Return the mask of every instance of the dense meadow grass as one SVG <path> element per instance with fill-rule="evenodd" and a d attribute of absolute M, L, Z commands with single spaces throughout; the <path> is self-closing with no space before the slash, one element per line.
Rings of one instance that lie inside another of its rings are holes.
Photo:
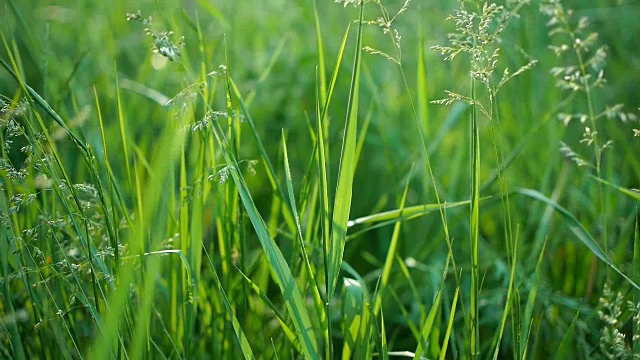
<path fill-rule="evenodd" d="M 640 3 L 632 0 L 514 0 L 504 1 L 342 0 L 184 0 L 86 1 L 0 0 L 0 358 L 15 359 L 363 359 L 590 358 L 640 359 L 640 192 L 640 124 L 636 116 L 640 102 Z"/>

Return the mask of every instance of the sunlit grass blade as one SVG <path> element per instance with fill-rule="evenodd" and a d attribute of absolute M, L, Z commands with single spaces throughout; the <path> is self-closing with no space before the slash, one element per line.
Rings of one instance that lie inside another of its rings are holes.
<path fill-rule="evenodd" d="M 310 278 L 310 285 L 315 305 L 314 307 L 318 315 L 320 321 L 324 324 L 328 321 L 324 307 L 324 300 L 322 299 L 314 271 L 311 265 L 304 241 L 304 238 L 297 209 L 297 205 L 294 194 L 293 184 L 289 161 L 288 152 L 286 142 L 286 138 L 283 129 L 282 138 L 286 184 L 292 213 L 294 218 L 296 228 L 298 233 L 297 237 L 299 241 L 300 249 L 306 269 Z"/>
<path fill-rule="evenodd" d="M 316 104 L 315 108 L 316 112 L 316 124 L 315 131 L 316 143 L 314 148 L 315 154 L 316 167 L 318 173 L 317 177 L 319 193 L 319 227 L 321 240 L 322 256 L 322 268 L 324 277 L 325 293 L 325 297 L 329 286 L 329 258 L 328 249 L 330 241 L 330 214 L 329 210 L 330 204 L 328 182 L 326 152 L 323 118 L 321 111 L 320 89 L 318 89 L 317 70 L 316 72 Z M 323 335 L 327 344 L 325 351 L 325 359 L 332 359 L 333 355 L 332 326 L 329 320 L 325 325 L 325 330 Z M 327 319 L 330 319 L 330 303 L 327 301 L 325 305 L 325 314 L 327 314 Z M 340 63 L 336 67 L 336 71 L 338 71 Z"/>
<path fill-rule="evenodd" d="M 151 88 L 133 80 L 126 78 L 119 78 L 118 76 L 119 88 L 121 88 L 137 94 L 152 101 L 161 106 L 166 106 L 170 103 L 171 99 L 163 93 L 155 89 Z"/>
<path fill-rule="evenodd" d="M 390 221 L 394 222 L 400 219 L 412 219 L 416 217 L 422 216 L 438 210 L 454 208 L 462 206 L 467 206 L 472 202 L 468 201 L 458 201 L 460 202 L 444 203 L 440 205 L 436 204 L 430 204 L 410 206 L 403 209 L 397 209 L 369 215 L 351 220 L 348 222 L 347 227 L 350 228 L 357 225 L 373 224 Z"/>
<path fill-rule="evenodd" d="M 368 300 L 360 282 L 349 278 L 345 278 L 344 283 L 342 297 L 343 308 L 342 315 L 342 326 L 345 339 L 342 354 L 342 359 L 362 359 L 366 358 L 367 350 L 369 347 L 369 330 L 371 326 L 370 321 L 370 313 L 368 307 Z"/>
<path fill-rule="evenodd" d="M 573 214 L 563 207 L 536 190 L 528 189 L 519 189 L 514 192 L 516 193 L 540 201 L 549 205 L 561 215 L 566 222 L 569 228 L 578 239 L 597 257 L 623 277 L 627 282 L 640 291 L 640 286 L 619 269 L 613 261 L 604 251 L 598 243 Z"/>
<path fill-rule="evenodd" d="M 328 109 L 331 103 L 336 86 L 338 76 L 340 72 L 340 68 L 346 47 L 349 33 L 350 29 L 350 23 L 347 27 L 343 36 L 336 60 L 336 64 L 329 85 L 328 92 L 326 95 L 326 101 L 323 106 L 319 101 L 319 108 L 321 109 L 319 121 L 321 121 L 323 125 L 323 131 L 328 127 Z M 329 144 L 324 144 L 326 148 Z"/>
<path fill-rule="evenodd" d="M 325 56 L 321 30 L 319 16 L 317 8 L 316 0 L 313 0 L 313 7 L 314 19 L 316 34 L 317 54 L 318 60 L 318 64 L 319 90 L 320 100 L 319 104 L 321 108 L 325 106 L 327 98 L 326 68 L 325 61 Z M 339 67 L 340 62 L 338 62 L 337 67 Z"/>
<path fill-rule="evenodd" d="M 325 287 L 329 290 L 329 255 L 328 251 L 331 236 L 329 187 L 328 166 L 327 159 L 329 155 L 329 142 L 325 141 L 326 137 L 325 129 L 328 128 L 329 123 L 327 114 L 333 95 L 349 34 L 350 25 L 348 25 L 343 36 L 341 44 L 327 94 L 323 96 L 319 87 L 321 80 L 317 79 L 316 98 L 316 126 L 315 131 L 316 143 L 314 148 L 318 173 L 318 184 L 320 195 L 320 220 L 323 256 L 323 266 L 325 281 Z M 331 346 L 330 345 L 326 356 L 331 356 Z M 326 330 L 331 333 L 331 328 L 329 325 Z M 316 79 L 320 76 L 316 70 Z M 326 96 L 324 103 L 321 99 Z M 331 336 L 327 334 L 330 340 Z"/>
<path fill-rule="evenodd" d="M 289 164 L 289 160 L 285 134 L 283 129 L 282 134 L 282 138 L 284 161 L 285 175 L 286 184 L 289 197 L 289 202 L 295 223 L 297 234 L 299 239 L 304 262 L 307 266 L 309 271 L 312 271 L 304 242 L 304 234 L 303 236 L 300 220 L 297 209 L 297 204 L 295 198 L 293 186 L 293 182 L 290 168 Z M 314 287 L 318 288 L 317 287 L 314 280 Z M 313 277 L 313 273 L 309 274 Z"/>
<path fill-rule="evenodd" d="M 320 193 L 320 210 L 322 237 L 323 260 L 325 280 L 325 287 L 328 294 L 330 287 L 329 269 L 330 265 L 329 256 L 329 245 L 331 241 L 331 220 L 329 192 L 329 181 L 330 177 L 327 159 L 330 159 L 330 141 L 324 141 L 328 139 L 328 132 L 330 121 L 328 114 L 328 110 L 332 100 L 346 47 L 350 28 L 350 23 L 345 30 L 337 56 L 336 63 L 328 89 L 328 93 L 322 95 L 320 87 L 321 81 L 317 78 L 321 75 L 316 70 L 316 116 L 317 120 L 316 137 L 316 143 L 314 149 L 316 155 Z M 327 354 L 328 358 L 332 356 L 332 347 L 331 342 Z M 329 340 L 331 338 L 331 328 L 329 325 L 327 328 Z M 328 302 L 326 314 L 330 314 Z"/>
<path fill-rule="evenodd" d="M 343 141 L 338 174 L 338 181 L 335 195 L 331 229 L 331 237 L 328 252 L 329 256 L 328 273 L 329 288 L 327 289 L 329 302 L 336 287 L 341 265 L 346 239 L 347 225 L 350 213 L 355 169 L 355 160 L 357 135 L 358 107 L 360 92 L 360 81 L 361 63 L 364 1 L 360 6 L 360 12 L 353 70 L 347 110 L 347 117 L 344 129 Z"/>

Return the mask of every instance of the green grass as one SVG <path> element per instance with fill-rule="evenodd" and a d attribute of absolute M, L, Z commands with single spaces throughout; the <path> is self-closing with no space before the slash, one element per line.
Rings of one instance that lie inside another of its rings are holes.
<path fill-rule="evenodd" d="M 511 1 L 494 6 L 474 1 L 392 1 L 340 4 L 329 1 L 196 1 L 140 0 L 123 2 L 3 0 L 0 9 L 0 359 L 42 359 L 331 359 L 606 358 L 633 358 L 640 349 L 638 186 L 640 167 L 637 111 L 640 104 L 637 42 L 639 6 L 631 1 Z"/>

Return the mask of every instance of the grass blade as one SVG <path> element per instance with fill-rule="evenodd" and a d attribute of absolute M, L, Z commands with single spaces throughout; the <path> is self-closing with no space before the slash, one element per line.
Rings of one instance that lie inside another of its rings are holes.
<path fill-rule="evenodd" d="M 321 297 L 317 282 L 314 274 L 314 270 L 311 265 L 304 241 L 304 235 L 303 235 L 294 194 L 291 171 L 289 164 L 288 152 L 286 142 L 286 138 L 283 129 L 282 136 L 285 172 L 286 178 L 286 184 L 289 196 L 290 204 L 298 234 L 297 238 L 298 238 L 300 245 L 300 249 L 306 269 L 310 278 L 310 285 L 313 296 L 316 311 L 321 322 L 325 325 L 327 318 L 324 309 L 324 302 Z"/>
<path fill-rule="evenodd" d="M 367 305 L 366 293 L 359 281 L 345 277 L 343 289 L 343 303 L 342 320 L 343 332 L 345 339 L 342 354 L 342 359 L 365 359 L 369 342 L 368 335 L 370 327 L 370 316 Z"/>
<path fill-rule="evenodd" d="M 385 262 L 382 271 L 382 273 L 379 284 L 379 288 L 374 299 L 373 314 L 376 318 L 381 308 L 382 295 L 387 286 L 391 272 L 391 270 L 396 254 L 397 247 L 400 236 L 402 221 L 398 221 L 395 226 L 386 256 Z M 410 180 L 407 180 L 400 205 L 400 214 L 402 215 L 406 201 L 407 196 L 409 189 Z M 411 179 L 412 168 L 409 173 L 408 179 Z"/>
<path fill-rule="evenodd" d="M 211 269 L 216 286 L 223 301 L 226 313 L 231 321 L 234 332 L 242 350 L 245 359 L 250 360 L 256 359 L 246 336 L 243 331 L 235 314 L 216 271 L 212 261 L 205 247 L 201 247 L 204 251 Z"/>
<path fill-rule="evenodd" d="M 499 330 L 495 339 L 495 348 L 493 358 L 495 360 L 497 360 L 499 355 L 500 347 L 509 314 L 512 310 L 513 297 L 515 291 L 514 286 L 516 273 L 517 259 L 518 261 L 517 254 L 518 254 L 517 247 L 517 239 L 515 240 L 513 251 L 511 269 L 508 288 L 507 293 L 506 304 L 503 312 L 503 316 L 501 322 Z M 512 316 L 517 316 L 517 314 L 513 314 Z"/>
<path fill-rule="evenodd" d="M 237 268 L 244 280 L 248 283 L 251 288 L 271 311 L 273 312 L 285 335 L 291 342 L 295 347 L 296 345 L 298 351 L 301 351 L 296 342 L 296 336 L 295 332 L 287 325 L 285 316 L 283 315 L 268 297 L 268 295 L 261 289 L 259 285 L 254 282 Z"/>
<path fill-rule="evenodd" d="M 240 167 L 229 145 L 219 124 L 215 123 L 213 127 L 213 133 L 222 149 L 222 153 L 227 164 L 232 165 L 229 172 L 235 184 L 241 200 L 260 242 L 275 279 L 279 286 L 289 313 L 292 319 L 305 357 L 314 359 L 319 358 L 318 346 L 306 306 L 305 302 L 292 274 L 290 269 L 277 245 L 269 233 L 268 229 L 253 200 L 242 175 L 239 171 Z"/>
<path fill-rule="evenodd" d="M 380 318 L 380 325 L 374 318 L 374 323 L 377 333 L 375 337 L 376 345 L 379 352 L 378 354 L 372 354 L 375 356 L 377 355 L 380 359 L 385 360 L 389 360 L 389 353 L 384 320 L 384 314 L 382 311 L 379 316 Z"/>
<path fill-rule="evenodd" d="M 421 359 L 423 353 L 427 348 L 426 342 L 430 335 L 433 328 L 435 317 L 439 309 L 442 298 L 442 292 L 444 287 L 442 286 L 438 292 L 438 293 L 430 311 L 420 333 L 421 333 L 417 348 L 414 354 L 413 358 L 414 360 Z"/>
<path fill-rule="evenodd" d="M 347 223 L 347 227 L 350 228 L 357 225 L 369 224 L 373 224 L 390 221 L 396 221 L 402 218 L 407 219 L 411 219 L 442 209 L 448 209 L 463 206 L 467 206 L 472 202 L 468 201 L 463 201 L 448 203 L 444 203 L 440 205 L 436 204 L 430 204 L 410 206 L 403 209 L 397 209 L 369 215 L 351 220 Z"/>
<path fill-rule="evenodd" d="M 18 327 L 18 316 L 15 310 L 11 295 L 11 290 L 9 286 L 8 276 L 9 272 L 8 260 L 8 256 L 0 256 L 0 276 L 3 280 L 2 292 L 4 300 L 3 305 L 3 315 L 0 319 L 0 324 L 4 334 L 5 326 L 9 328 L 9 333 L 3 336 L 7 336 L 10 341 L 12 352 L 16 359 L 25 359 L 23 344 Z M 7 254 L 11 253 L 9 236 L 10 227 L 6 226 L 0 226 L 0 253 Z M 3 192 L 0 192 L 0 209 L 4 214 L 8 214 L 7 202 Z"/>
<path fill-rule="evenodd" d="M 441 347 L 440 360 L 445 360 L 448 345 L 452 330 L 455 317 L 456 308 L 459 295 L 459 286 L 456 290 L 450 312 L 448 325 L 445 334 Z"/>
<path fill-rule="evenodd" d="M 445 288 L 445 284 L 446 276 L 449 265 L 450 257 L 448 257 L 444 268 L 444 273 L 441 284 L 435 299 L 420 332 L 420 337 L 418 340 L 418 345 L 413 357 L 414 360 L 421 359 L 424 351 L 427 350 L 427 341 L 429 338 L 434 325 L 435 321 L 436 314 L 440 311 L 440 304 L 442 300 L 442 294 Z"/>
<path fill-rule="evenodd" d="M 122 146 L 127 176 L 128 178 L 129 184 L 131 184 L 131 173 L 129 155 L 129 151 L 127 141 L 126 129 L 125 120 L 122 102 L 120 92 L 119 79 L 116 65 L 114 63 L 115 73 L 116 99 L 117 105 L 118 123 L 119 123 Z"/>
<path fill-rule="evenodd" d="M 594 176 L 592 176 L 595 180 L 618 191 L 623 194 L 628 196 L 634 199 L 635 200 L 640 201 L 640 193 L 618 186 L 607 181 L 601 178 Z"/>
<path fill-rule="evenodd" d="M 324 48 L 321 31 L 320 25 L 320 21 L 318 13 L 316 1 L 314 0 L 313 3 L 313 9 L 316 35 L 318 63 L 319 91 L 320 99 L 320 107 L 324 107 L 327 101 L 327 96 L 326 70 Z M 336 66 L 339 67 L 340 63 L 339 61 Z"/>
<path fill-rule="evenodd" d="M 364 1 L 360 6 L 360 11 L 354 63 L 347 112 L 347 117 L 344 130 L 343 141 L 338 174 L 338 180 L 334 204 L 331 228 L 331 237 L 327 251 L 329 255 L 328 272 L 328 301 L 330 302 L 337 283 L 338 277 L 340 271 L 346 238 L 346 231 L 350 213 L 355 169 L 358 111 L 360 81 L 362 44 Z"/>
<path fill-rule="evenodd" d="M 480 172 L 480 142 L 478 116 L 476 106 L 472 106 L 471 117 L 471 189 L 470 222 L 470 234 L 471 272 L 471 284 L 470 301 L 471 305 L 470 316 L 470 349 L 472 358 L 477 358 L 480 354 L 480 344 L 478 300 L 479 292 L 479 251 L 478 247 L 479 241 L 479 226 Z M 475 81 L 471 80 L 471 98 L 475 103 Z"/>
<path fill-rule="evenodd" d="M 638 212 L 636 207 L 636 219 L 634 229 L 634 240 L 633 242 L 634 246 L 633 259 L 633 273 L 632 273 L 634 281 L 638 281 L 640 273 L 640 232 Z M 640 341 L 635 341 L 633 345 L 633 354 L 640 354 Z M 640 337 L 640 326 L 636 323 L 633 328 L 633 337 Z M 638 301 L 638 291 L 636 291 L 633 297 L 633 300 L 636 304 Z"/>
<path fill-rule="evenodd" d="M 533 323 L 533 312 L 539 284 L 542 268 L 541 264 L 543 263 L 544 256 L 547 244 L 546 240 L 541 250 L 535 270 L 533 282 L 526 304 L 523 322 L 523 331 L 526 333 L 522 337 L 521 352 L 520 357 L 522 360 L 526 360 L 531 330 Z"/>
<path fill-rule="evenodd" d="M 269 180 L 273 190 L 275 190 L 280 199 L 285 202 L 286 196 L 276 179 L 276 172 L 261 138 L 258 133 L 258 131 L 252 118 L 237 86 L 229 76 L 228 80 L 229 84 L 228 87 L 229 91 L 233 90 L 233 93 L 239 101 L 243 116 L 250 127 L 259 149 L 264 162 Z"/>
<path fill-rule="evenodd" d="M 561 360 L 571 358 L 570 354 L 571 347 L 573 343 L 573 337 L 575 330 L 576 325 L 581 311 L 578 311 L 575 316 L 571 324 L 567 330 L 558 349 L 555 354 L 554 359 Z"/>
<path fill-rule="evenodd" d="M 566 209 L 536 190 L 528 189 L 519 189 L 515 191 L 518 194 L 523 195 L 547 204 L 554 208 L 564 219 L 568 224 L 569 228 L 578 239 L 597 257 L 619 274 L 630 284 L 635 288 L 640 290 L 640 286 L 636 283 L 619 269 L 591 235 L 578 220 L 575 216 Z"/>
<path fill-rule="evenodd" d="M 427 81 L 426 66 L 424 42 L 422 28 L 422 22 L 420 21 L 418 29 L 418 42 L 417 87 L 417 99 L 418 115 L 420 123 L 423 127 L 424 134 L 428 136 L 430 133 L 428 104 L 429 104 L 427 89 Z"/>

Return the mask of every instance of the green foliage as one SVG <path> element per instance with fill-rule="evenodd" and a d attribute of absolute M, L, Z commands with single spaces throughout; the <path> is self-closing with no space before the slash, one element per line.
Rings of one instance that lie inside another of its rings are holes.
<path fill-rule="evenodd" d="M 477 358 L 640 358 L 638 183 L 640 172 L 638 117 L 640 72 L 633 70 L 640 58 L 637 52 L 637 8 L 628 1 L 510 0 L 495 3 L 472 0 L 442 2 L 362 0 L 320 1 L 62 1 L 54 5 L 35 0 L 6 0 L 0 4 L 0 358 L 15 359 L 194 359 Z"/>

